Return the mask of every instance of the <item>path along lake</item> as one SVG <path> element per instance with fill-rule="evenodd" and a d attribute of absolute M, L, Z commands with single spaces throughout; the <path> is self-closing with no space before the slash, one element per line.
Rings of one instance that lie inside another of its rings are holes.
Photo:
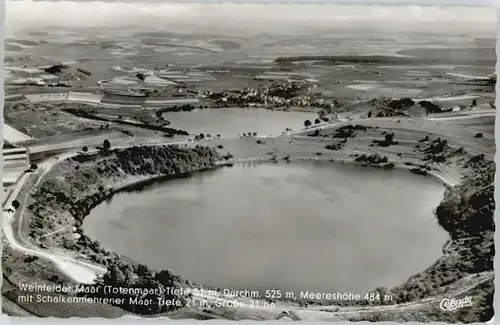
<path fill-rule="evenodd" d="M 109 201 L 97 206 L 84 221 L 85 232 L 108 248 L 156 269 L 168 269 L 188 280 L 214 287 L 260 290 L 275 289 L 298 292 L 305 289 L 314 292 L 357 292 L 362 294 L 379 286 L 391 287 L 404 282 L 408 277 L 425 269 L 441 256 L 441 249 L 449 235 L 439 226 L 433 213 L 444 193 L 444 187 L 431 177 L 418 176 L 402 170 L 383 170 L 326 162 L 293 162 L 274 164 L 240 164 L 212 171 L 197 173 L 190 177 L 155 184 L 139 192 L 118 194 Z"/>

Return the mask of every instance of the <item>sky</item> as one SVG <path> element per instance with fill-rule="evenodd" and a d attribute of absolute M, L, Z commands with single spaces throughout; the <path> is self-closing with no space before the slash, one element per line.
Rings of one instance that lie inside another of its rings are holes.
<path fill-rule="evenodd" d="M 213 3 L 228 2 L 239 3 L 243 2 L 250 3 L 289 3 L 312 4 L 325 4 L 329 3 L 332 4 L 359 4 L 392 5 L 423 5 L 440 6 L 444 5 L 459 6 L 469 5 L 474 6 L 494 6 L 500 2 L 497 0 L 121 0 L 118 2 L 140 2 L 169 3 L 185 3 L 189 2 L 206 3 Z M 75 2 L 92 2 L 87 0 L 71 0 Z M 106 2 L 115 2 L 115 0 L 100 0 Z M 57 0 L 35 0 L 38 1 L 59 1 Z M 22 0 L 5 0 L 8 1 L 24 1 Z"/>
<path fill-rule="evenodd" d="M 279 28 L 335 28 L 352 26 L 358 28 L 398 30 L 402 31 L 414 29 L 434 31 L 439 30 L 463 33 L 472 33 L 495 32 L 497 16 L 495 9 L 490 7 L 437 7 L 438 3 L 449 4 L 451 0 L 425 0 L 435 6 L 407 6 L 317 5 L 313 4 L 303 5 L 288 5 L 270 4 L 264 5 L 253 3 L 247 4 L 222 3 L 209 0 L 196 2 L 188 0 L 181 3 L 169 0 L 153 0 L 137 2 L 126 1 L 121 2 L 53 1 L 8 0 L 6 4 L 6 26 L 8 30 L 13 28 L 32 29 L 43 28 L 48 26 L 83 27 L 117 27 L 125 25 L 135 25 L 149 28 L 181 30 L 187 28 L 193 30 L 211 29 L 237 33 L 248 32 L 264 32 Z M 404 3 L 402 0 L 382 0 L 393 5 Z M 488 0 L 473 0 L 477 5 L 481 2 L 486 4 Z M 374 0 L 357 0 L 364 3 L 374 3 Z M 465 0 L 453 0 L 454 4 L 465 3 Z M 287 0 L 288 3 L 295 0 Z"/>

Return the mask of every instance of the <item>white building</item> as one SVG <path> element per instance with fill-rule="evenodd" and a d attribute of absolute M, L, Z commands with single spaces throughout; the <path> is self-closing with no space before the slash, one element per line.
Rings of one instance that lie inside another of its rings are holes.
<path fill-rule="evenodd" d="M 2 153 L 4 161 L 2 172 L 2 179 L 3 187 L 7 189 L 19 179 L 30 166 L 29 151 L 25 148 L 11 148 L 7 149 L 3 149 Z"/>
<path fill-rule="evenodd" d="M 63 92 L 65 93 L 52 93 L 32 94 L 28 94 L 24 96 L 31 102 L 34 103 L 48 102 L 61 101 L 66 101 L 68 97 L 68 92 Z"/>

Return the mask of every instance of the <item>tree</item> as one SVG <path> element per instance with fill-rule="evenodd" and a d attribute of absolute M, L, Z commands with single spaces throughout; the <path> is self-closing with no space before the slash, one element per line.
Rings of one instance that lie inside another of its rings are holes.
<path fill-rule="evenodd" d="M 12 203 L 12 207 L 14 207 L 14 209 L 18 209 L 20 206 L 20 204 L 18 200 L 14 200 Z"/>
<path fill-rule="evenodd" d="M 394 133 L 387 133 L 389 134 L 385 134 L 385 138 L 384 142 L 388 144 L 392 144 L 394 140 Z"/>
<path fill-rule="evenodd" d="M 84 152 L 88 152 L 88 148 L 89 147 L 85 146 L 83 147 L 82 148 L 83 153 Z"/>
<path fill-rule="evenodd" d="M 155 274 L 155 280 L 156 280 L 161 283 L 161 284 L 166 286 L 172 284 L 174 279 L 173 276 L 173 274 L 168 270 L 163 270 Z"/>
<path fill-rule="evenodd" d="M 103 149 L 104 151 L 108 151 L 111 147 L 111 145 L 108 139 L 105 139 L 103 142 Z"/>
<path fill-rule="evenodd" d="M 139 264 L 138 263 L 136 272 L 138 276 L 142 278 L 147 277 L 152 277 L 153 274 L 151 270 L 146 266 L 142 264 Z"/>
<path fill-rule="evenodd" d="M 312 124 L 310 120 L 305 120 L 304 122 L 304 126 L 307 127 L 311 126 L 311 124 Z"/>
<path fill-rule="evenodd" d="M 108 271 L 103 277 L 104 282 L 107 283 L 111 284 L 120 285 L 125 283 L 125 276 L 118 266 L 115 264 L 109 267 L 108 266 Z"/>
<path fill-rule="evenodd" d="M 318 119 L 315 119 L 315 124 L 317 124 L 321 123 L 320 119 L 316 118 Z"/>

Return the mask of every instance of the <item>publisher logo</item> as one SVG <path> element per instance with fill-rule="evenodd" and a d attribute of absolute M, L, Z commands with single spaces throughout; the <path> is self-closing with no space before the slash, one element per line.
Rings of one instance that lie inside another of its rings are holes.
<path fill-rule="evenodd" d="M 447 298 L 443 299 L 440 303 L 440 308 L 445 311 L 452 311 L 460 309 L 466 307 L 472 306 L 472 298 L 471 296 L 467 296 L 461 299 L 450 298 L 452 299 Z"/>

